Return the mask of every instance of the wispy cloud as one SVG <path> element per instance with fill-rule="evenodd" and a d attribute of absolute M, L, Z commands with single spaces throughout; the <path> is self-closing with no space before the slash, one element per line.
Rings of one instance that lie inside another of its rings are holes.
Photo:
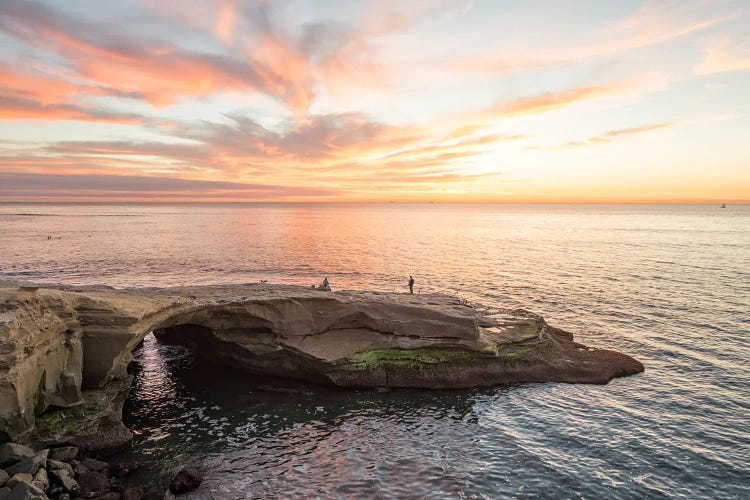
<path fill-rule="evenodd" d="M 654 131 L 676 126 L 682 124 L 678 122 L 663 122 L 622 129 L 612 130 L 580 140 L 571 141 L 561 144 L 549 146 L 534 146 L 528 148 L 530 149 L 571 149 L 601 144 L 605 144 L 627 139 Z"/>
<path fill-rule="evenodd" d="M 695 68 L 695 72 L 700 75 L 706 75 L 725 72 L 750 70 L 750 37 L 744 38 L 719 37 L 710 39 L 703 48 L 703 59 Z"/>

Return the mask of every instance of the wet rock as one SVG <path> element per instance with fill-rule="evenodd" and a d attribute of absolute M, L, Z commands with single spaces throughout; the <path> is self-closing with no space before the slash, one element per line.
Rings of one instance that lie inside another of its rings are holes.
<path fill-rule="evenodd" d="M 136 487 L 134 488 L 129 488 L 124 491 L 121 496 L 121 500 L 142 500 L 144 497 L 144 491 L 142 488 Z"/>
<path fill-rule="evenodd" d="M 54 460 L 64 462 L 68 462 L 76 458 L 78 454 L 79 450 L 77 447 L 71 446 L 66 446 L 64 447 L 50 448 L 48 458 Z"/>
<path fill-rule="evenodd" d="M 33 450 L 27 446 L 15 443 L 5 443 L 0 446 L 0 468 L 5 468 L 18 462 L 24 459 L 33 457 L 35 454 Z"/>
<path fill-rule="evenodd" d="M 49 479 L 47 471 L 44 467 L 40 467 L 34 476 L 32 484 L 36 486 L 42 490 L 46 490 L 49 486 Z"/>
<path fill-rule="evenodd" d="M 54 469 L 49 471 L 49 476 L 52 482 L 62 487 L 65 491 L 72 492 L 79 490 L 79 486 L 72 473 L 64 468 L 59 469 Z"/>
<path fill-rule="evenodd" d="M 171 483 L 169 489 L 173 494 L 180 494 L 195 490 L 202 483 L 203 477 L 201 473 L 194 467 L 185 467 L 176 474 Z"/>
<path fill-rule="evenodd" d="M 10 494 L 12 490 L 8 487 L 3 487 L 1 488 L 0 489 L 0 500 L 5 500 Z"/>
<path fill-rule="evenodd" d="M 10 478 L 9 474 L 3 470 L 1 468 L 0 471 L 0 487 L 4 486 Z"/>
<path fill-rule="evenodd" d="M 12 488 L 20 482 L 31 483 L 33 480 L 33 476 L 29 474 L 21 473 L 16 474 L 9 479 L 6 484 L 7 487 Z"/>
<path fill-rule="evenodd" d="M 6 498 L 6 500 L 48 500 L 48 498 L 44 491 L 35 486 L 35 485 L 23 482 L 18 482 L 12 489 L 10 493 Z"/>
<path fill-rule="evenodd" d="M 109 490 L 110 483 L 107 475 L 101 472 L 91 470 L 77 477 L 77 480 L 80 491 L 84 493 L 95 493 L 101 495 L 105 493 Z"/>
<path fill-rule="evenodd" d="M 98 456 L 109 456 L 117 453 L 127 448 L 132 444 L 133 434 L 122 422 L 121 417 L 124 398 L 129 390 L 129 386 L 125 386 L 121 401 L 116 402 L 112 411 L 100 418 L 96 425 L 96 429 L 92 432 L 76 435 L 72 440 L 80 449 L 85 450 L 88 454 Z"/>
<path fill-rule="evenodd" d="M 122 462 L 122 463 L 109 464 L 109 474 L 116 478 L 121 478 L 126 476 L 139 467 L 139 464 L 136 462 Z"/>

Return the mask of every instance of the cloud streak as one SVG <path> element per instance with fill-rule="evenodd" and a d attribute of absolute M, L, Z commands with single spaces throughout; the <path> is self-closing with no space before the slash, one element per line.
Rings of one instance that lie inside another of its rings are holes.
<path fill-rule="evenodd" d="M 676 126 L 682 124 L 677 122 L 666 122 L 662 123 L 657 123 L 622 129 L 612 130 L 582 140 L 570 141 L 562 144 L 551 146 L 533 147 L 528 149 L 551 149 L 555 150 L 566 149 L 572 149 L 595 145 L 606 144 L 622 140 L 624 140 L 651 132 Z"/>
<path fill-rule="evenodd" d="M 208 181 L 158 177 L 101 175 L 53 175 L 0 173 L 0 196 L 33 199 L 50 197 L 73 198 L 107 198 L 182 199 L 202 198 L 217 199 L 242 199 L 246 201 L 285 198 L 297 199 L 304 198 L 328 197 L 338 194 L 337 190 L 308 187 L 295 187 L 264 184 Z"/>

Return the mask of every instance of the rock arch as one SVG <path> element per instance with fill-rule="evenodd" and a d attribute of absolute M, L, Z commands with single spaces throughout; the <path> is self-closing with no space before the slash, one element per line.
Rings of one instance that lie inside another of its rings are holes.
<path fill-rule="evenodd" d="M 92 400 L 121 400 L 130 387 L 126 368 L 132 359 L 131 352 L 152 330 L 163 342 L 182 343 L 217 360 L 255 373 L 303 379 L 345 387 L 393 386 L 398 387 L 455 388 L 511 383 L 550 381 L 604 383 L 612 378 L 642 371 L 644 367 L 631 357 L 611 351 L 591 349 L 573 342 L 571 335 L 547 326 L 542 317 L 523 311 L 504 311 L 489 318 L 456 298 L 438 295 L 387 294 L 368 292 L 327 292 L 291 286 L 229 285 L 178 288 L 117 290 L 105 287 L 13 286 L 0 284 L 0 437 L 18 438 L 34 427 L 38 416 L 49 408 L 69 408 L 72 414 Z M 109 420 L 119 420 L 116 406 L 107 410 Z"/>

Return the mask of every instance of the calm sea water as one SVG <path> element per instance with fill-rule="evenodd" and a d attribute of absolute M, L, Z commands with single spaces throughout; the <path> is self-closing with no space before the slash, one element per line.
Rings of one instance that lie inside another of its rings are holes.
<path fill-rule="evenodd" d="M 396 205 L 278 205 L 236 206 L 90 206 L 0 205 L 0 278 L 122 286 L 241 282 L 315 284 L 327 275 L 333 287 L 405 291 L 408 275 L 415 275 L 417 292 L 442 291 L 488 306 L 523 307 L 541 313 L 553 324 L 573 332 L 584 343 L 628 352 L 644 362 L 647 372 L 602 386 L 547 384 L 464 391 L 335 391 L 317 387 L 297 396 L 259 391 L 259 381 L 242 374 L 223 375 L 179 348 L 162 346 L 149 336 L 133 367 L 137 379 L 126 408 L 126 423 L 138 433 L 133 449 L 121 459 L 137 459 L 146 465 L 131 480 L 147 484 L 155 492 L 164 491 L 175 466 L 195 462 L 207 470 L 207 479 L 194 498 L 297 497 L 367 497 L 750 498 L 750 206 L 706 206 Z"/>

